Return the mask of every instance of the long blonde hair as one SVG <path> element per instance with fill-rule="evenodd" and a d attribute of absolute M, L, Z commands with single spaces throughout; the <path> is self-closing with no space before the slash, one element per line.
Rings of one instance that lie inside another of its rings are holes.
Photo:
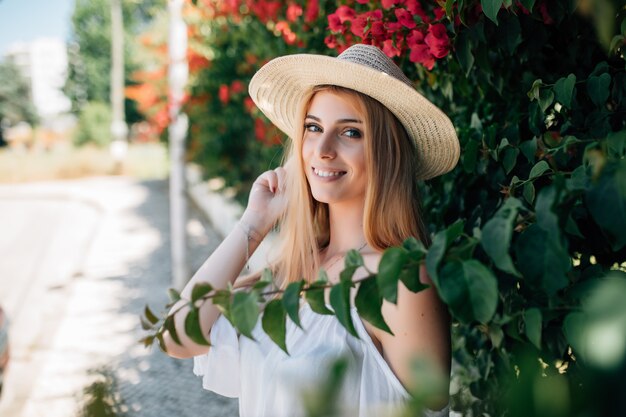
<path fill-rule="evenodd" d="M 289 283 L 302 279 L 313 281 L 320 266 L 320 251 L 328 245 L 330 237 L 328 204 L 316 201 L 313 197 L 306 178 L 301 151 L 305 117 L 314 95 L 322 90 L 355 98 L 360 111 L 365 117 L 365 152 L 368 180 L 365 199 L 364 216 L 364 233 L 369 246 L 381 251 L 389 247 L 399 245 L 408 237 L 416 237 L 428 246 L 429 239 L 421 216 L 416 175 L 415 147 L 398 119 L 385 107 L 375 99 L 350 89 L 326 85 L 316 87 L 302 102 L 298 120 L 303 122 L 296 128 L 295 137 L 288 143 L 285 155 L 285 165 L 288 181 L 286 185 L 288 204 L 280 224 L 280 247 L 273 269 L 278 285 L 283 288 Z"/>

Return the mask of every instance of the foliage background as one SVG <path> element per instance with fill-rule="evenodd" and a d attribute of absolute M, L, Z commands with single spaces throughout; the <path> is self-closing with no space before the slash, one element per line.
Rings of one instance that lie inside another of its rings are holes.
<path fill-rule="evenodd" d="M 191 82 L 186 107 L 191 119 L 188 157 L 204 166 L 207 176 L 221 176 L 244 197 L 257 173 L 277 164 L 281 137 L 247 98 L 246 87 L 252 74 L 266 61 L 278 55 L 306 51 L 333 55 L 356 42 L 374 43 L 397 61 L 419 91 L 446 111 L 457 128 L 462 148 L 461 161 L 453 172 L 422 185 L 428 224 L 434 239 L 428 250 L 413 243 L 386 251 L 378 273 L 372 276 L 378 296 L 393 300 L 388 284 L 409 283 L 417 265 L 423 262 L 454 319 L 452 407 L 468 416 L 587 416 L 626 415 L 626 309 L 622 301 L 626 291 L 626 81 L 624 55 L 626 30 L 624 2 L 615 0 L 556 1 L 444 0 L 328 1 L 198 1 L 188 4 Z M 253 297 L 226 297 L 225 309 L 244 302 L 250 315 L 233 323 L 242 329 L 260 313 Z M 145 106 L 167 108 L 161 89 Z M 160 80 L 142 83 L 139 88 L 153 90 Z M 151 72 L 165 74 L 163 57 Z M 278 317 L 286 320 L 285 307 L 275 305 Z"/>

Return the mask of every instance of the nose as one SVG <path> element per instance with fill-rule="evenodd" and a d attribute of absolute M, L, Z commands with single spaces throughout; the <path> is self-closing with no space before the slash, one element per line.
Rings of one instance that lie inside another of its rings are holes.
<path fill-rule="evenodd" d="M 335 159 L 336 154 L 334 135 L 331 130 L 331 132 L 325 132 L 318 137 L 318 141 L 315 149 L 317 157 L 321 159 Z"/>

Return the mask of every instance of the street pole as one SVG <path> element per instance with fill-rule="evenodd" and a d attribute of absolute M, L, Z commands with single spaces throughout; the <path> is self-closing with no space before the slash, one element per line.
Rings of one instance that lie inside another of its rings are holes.
<path fill-rule="evenodd" d="M 112 116 L 111 131 L 112 139 L 110 151 L 115 163 L 115 172 L 121 173 L 128 146 L 127 139 L 128 128 L 125 121 L 124 98 L 124 32 L 122 11 L 121 7 L 120 0 L 111 0 L 111 54 L 112 58 L 111 75 L 111 97 Z"/>
<path fill-rule="evenodd" d="M 184 89 L 188 79 L 187 48 L 187 29 L 182 17 L 183 0 L 169 0 L 169 37 L 168 41 L 169 59 L 169 69 L 170 125 L 168 130 L 169 138 L 170 162 L 170 218 L 171 252 L 173 287 L 181 290 L 188 280 L 188 269 L 186 259 L 186 238 L 187 208 L 185 192 L 185 172 L 184 167 L 185 139 L 187 134 L 188 124 L 188 116 L 180 111 L 184 94 Z"/>

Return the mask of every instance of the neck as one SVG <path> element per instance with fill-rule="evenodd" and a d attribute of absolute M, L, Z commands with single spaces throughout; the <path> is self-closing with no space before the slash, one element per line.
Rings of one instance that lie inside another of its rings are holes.
<path fill-rule="evenodd" d="M 340 253 L 344 253 L 351 249 L 355 249 L 362 248 L 366 241 L 363 228 L 364 218 L 364 208 L 363 199 L 355 202 L 343 202 L 340 204 L 333 204 L 329 205 L 329 213 L 330 241 L 326 252 L 330 257 Z"/>

